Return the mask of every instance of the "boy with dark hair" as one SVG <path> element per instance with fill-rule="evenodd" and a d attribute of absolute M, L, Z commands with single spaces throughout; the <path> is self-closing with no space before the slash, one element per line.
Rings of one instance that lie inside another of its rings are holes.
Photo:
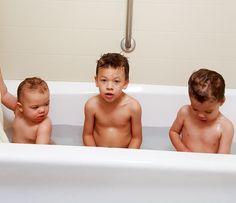
<path fill-rule="evenodd" d="M 83 137 L 84 145 L 89 146 L 111 147 L 134 148 L 140 148 L 142 141 L 141 109 L 141 107 L 137 100 L 122 91 L 128 86 L 129 80 L 129 66 L 127 58 L 120 54 L 116 53 L 109 53 L 103 55 L 97 62 L 95 81 L 100 93 L 98 95 L 94 96 L 87 101 L 85 105 L 85 119 L 83 133 Z"/>
<path fill-rule="evenodd" d="M 170 128 L 169 135 L 172 143 L 177 151 L 194 152 L 219 153 L 231 153 L 231 146 L 234 133 L 234 128 L 232 122 L 223 115 L 219 110 L 220 106 L 224 104 L 225 98 L 224 94 L 225 90 L 225 82 L 222 76 L 218 73 L 214 71 L 206 69 L 200 69 L 191 75 L 188 82 L 188 90 L 191 105 L 186 105 L 180 108 L 177 117 Z"/>

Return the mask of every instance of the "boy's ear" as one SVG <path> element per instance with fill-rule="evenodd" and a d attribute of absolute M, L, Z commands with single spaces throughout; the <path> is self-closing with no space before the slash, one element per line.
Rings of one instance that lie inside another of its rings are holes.
<path fill-rule="evenodd" d="M 220 102 L 221 104 L 219 105 L 223 105 L 226 99 L 225 96 Z"/>
<path fill-rule="evenodd" d="M 23 112 L 23 108 L 21 103 L 19 102 L 17 102 L 17 104 L 16 108 L 19 109 L 20 112 Z"/>
<path fill-rule="evenodd" d="M 94 76 L 96 87 L 98 87 L 98 80 L 97 76 Z"/>
<path fill-rule="evenodd" d="M 124 87 L 122 88 L 125 89 L 128 87 L 129 81 L 130 80 L 126 80 L 125 83 Z"/>

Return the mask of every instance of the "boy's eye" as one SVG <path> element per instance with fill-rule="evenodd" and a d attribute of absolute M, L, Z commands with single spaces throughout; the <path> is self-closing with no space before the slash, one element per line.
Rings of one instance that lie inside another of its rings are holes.
<path fill-rule="evenodd" d="M 45 107 L 49 106 L 49 103 L 46 103 L 42 106 L 47 106 Z"/>
<path fill-rule="evenodd" d="M 198 110 L 194 108 L 191 109 L 194 109 L 192 110 L 196 112 Z"/>
<path fill-rule="evenodd" d="M 211 111 L 205 111 L 206 114 L 211 114 L 213 112 Z"/>
<path fill-rule="evenodd" d="M 31 107 L 32 109 L 36 110 L 38 107 L 39 106 L 35 106 Z"/>
<path fill-rule="evenodd" d="M 115 83 L 120 83 L 120 81 L 119 80 L 115 80 Z"/>
<path fill-rule="evenodd" d="M 99 81 L 103 82 L 106 82 L 106 79 L 102 79 Z"/>

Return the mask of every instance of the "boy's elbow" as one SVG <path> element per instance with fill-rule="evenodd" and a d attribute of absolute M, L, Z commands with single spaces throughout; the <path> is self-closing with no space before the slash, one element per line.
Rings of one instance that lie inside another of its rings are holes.
<path fill-rule="evenodd" d="M 140 148 L 142 144 L 142 135 L 141 137 L 137 137 L 132 139 L 130 143 L 128 148 L 133 148 L 140 149 Z"/>
<path fill-rule="evenodd" d="M 94 143 L 92 142 L 91 135 L 87 134 L 83 134 L 82 138 L 83 136 L 83 145 L 86 146 L 94 146 Z"/>
<path fill-rule="evenodd" d="M 8 108 L 13 111 L 15 111 L 17 107 L 17 98 L 12 95 L 8 93 L 4 95 L 3 94 L 1 100 L 2 104 Z"/>
<path fill-rule="evenodd" d="M 82 135 L 83 145 L 86 146 L 87 146 L 87 139 L 85 134 Z"/>
<path fill-rule="evenodd" d="M 172 130 L 170 128 L 169 133 L 169 137 L 171 141 L 173 138 L 173 134 L 174 134 Z"/>

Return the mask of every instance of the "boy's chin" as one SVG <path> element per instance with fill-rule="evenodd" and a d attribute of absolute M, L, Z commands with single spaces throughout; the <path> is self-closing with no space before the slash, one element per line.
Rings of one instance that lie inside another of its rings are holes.
<path fill-rule="evenodd" d="M 41 123 L 44 119 L 45 121 L 45 116 L 41 117 L 39 117 L 34 119 L 33 122 L 36 123 Z"/>

